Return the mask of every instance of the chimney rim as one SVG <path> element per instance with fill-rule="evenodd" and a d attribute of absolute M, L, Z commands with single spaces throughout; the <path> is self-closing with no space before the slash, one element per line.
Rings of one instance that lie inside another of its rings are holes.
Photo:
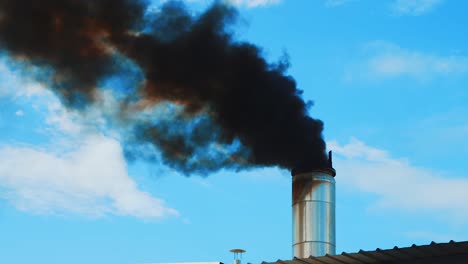
<path fill-rule="evenodd" d="M 291 176 L 293 176 L 293 177 L 300 174 L 309 173 L 324 173 L 334 177 L 336 176 L 336 170 L 333 168 L 320 168 L 318 169 L 295 169 L 291 170 Z"/>

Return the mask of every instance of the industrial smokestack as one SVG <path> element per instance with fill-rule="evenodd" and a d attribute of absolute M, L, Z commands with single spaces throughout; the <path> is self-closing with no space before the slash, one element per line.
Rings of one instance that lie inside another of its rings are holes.
<path fill-rule="evenodd" d="M 331 152 L 329 152 L 329 167 L 322 169 L 297 169 L 292 171 L 293 181 L 292 187 L 293 229 L 293 256 L 299 258 L 303 258 L 323 256 L 327 254 L 334 255 L 336 246 L 335 235 L 335 181 L 334 177 L 336 173 L 332 166 L 332 159 Z"/>

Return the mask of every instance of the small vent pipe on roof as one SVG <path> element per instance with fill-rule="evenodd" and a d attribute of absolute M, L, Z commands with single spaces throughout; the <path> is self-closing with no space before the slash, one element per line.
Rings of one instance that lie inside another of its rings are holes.
<path fill-rule="evenodd" d="M 334 177 L 336 173 L 332 166 L 332 154 L 330 150 L 329 155 L 329 168 L 301 171 L 293 170 L 292 175 L 293 177 L 292 190 L 293 228 L 293 251 L 294 257 L 301 258 L 307 258 L 310 256 L 319 257 L 327 254 L 334 255 L 336 243 L 335 239 L 335 181 Z"/>
<path fill-rule="evenodd" d="M 241 262 L 242 254 L 246 252 L 245 250 L 241 249 L 234 249 L 230 250 L 234 255 L 234 264 L 241 264 Z"/>

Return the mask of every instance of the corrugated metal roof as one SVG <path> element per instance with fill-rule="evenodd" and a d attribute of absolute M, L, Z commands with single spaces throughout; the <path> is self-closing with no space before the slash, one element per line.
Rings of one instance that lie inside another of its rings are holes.
<path fill-rule="evenodd" d="M 398 263 L 427 264 L 455 264 L 468 263 L 468 241 L 464 242 L 457 242 L 451 241 L 448 243 L 438 243 L 432 242 L 428 245 L 417 246 L 413 244 L 411 247 L 406 247 L 402 248 L 396 247 L 392 249 L 383 250 L 378 248 L 374 251 L 367 251 L 361 250 L 356 253 L 348 253 L 344 252 L 339 255 L 328 255 L 321 257 L 311 257 L 302 259 L 296 258 L 292 260 L 279 260 L 275 262 L 264 262 L 261 264 L 368 264 L 383 263 L 394 264 Z"/>

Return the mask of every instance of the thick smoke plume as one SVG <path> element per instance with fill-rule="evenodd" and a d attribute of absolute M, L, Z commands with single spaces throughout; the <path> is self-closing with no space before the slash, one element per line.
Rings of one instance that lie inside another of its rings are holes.
<path fill-rule="evenodd" d="M 102 80 L 115 73 L 121 60 L 128 60 L 135 64 L 145 76 L 137 85 L 136 93 L 121 100 L 121 121 L 130 122 L 133 129 L 133 139 L 141 143 L 149 143 L 161 152 L 162 161 L 186 174 L 211 172 L 222 168 L 246 168 L 254 166 L 277 166 L 288 169 L 299 168 L 320 168 L 328 166 L 322 134 L 323 123 L 307 115 L 308 103 L 304 102 L 293 78 L 285 74 L 287 62 L 271 64 L 262 57 L 260 49 L 252 44 L 235 41 L 226 27 L 236 20 L 237 13 L 233 7 L 217 2 L 201 14 L 192 15 L 181 2 L 171 1 L 151 12 L 145 1 L 125 0 L 0 0 L 0 48 L 11 57 L 28 65 L 37 65 L 51 70 L 52 76 L 48 81 L 48 86 L 55 91 L 67 106 L 77 109 L 81 109 L 94 102 Z M 174 110 L 166 117 L 156 116 L 135 120 L 124 117 L 140 109 L 142 104 L 145 109 L 161 107 Z"/>

